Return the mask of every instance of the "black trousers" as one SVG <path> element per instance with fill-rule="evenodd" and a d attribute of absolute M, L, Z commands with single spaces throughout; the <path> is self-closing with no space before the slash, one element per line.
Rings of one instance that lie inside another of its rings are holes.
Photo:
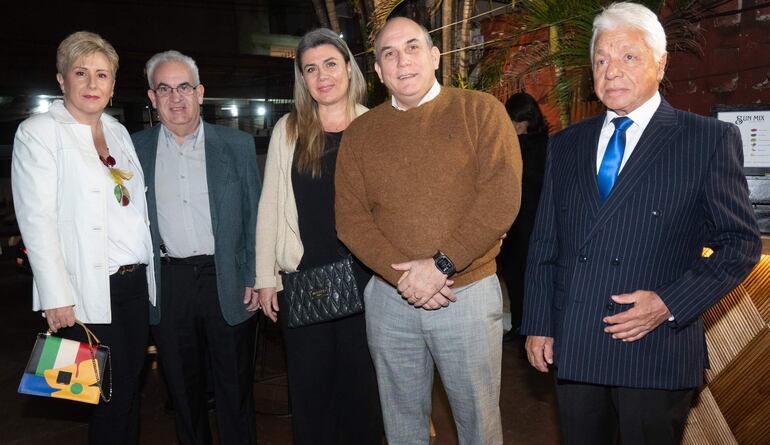
<path fill-rule="evenodd" d="M 530 236 L 534 226 L 534 214 L 520 214 L 508 232 L 501 249 L 501 253 L 498 258 L 500 265 L 500 275 L 505 283 L 509 296 L 512 330 L 518 332 L 522 320 L 525 276 L 529 242 Z"/>
<path fill-rule="evenodd" d="M 89 444 L 94 445 L 137 444 L 139 436 L 139 423 L 140 378 L 145 360 L 148 340 L 148 290 L 146 276 L 146 266 L 141 266 L 133 272 L 122 275 L 114 274 L 110 276 L 110 293 L 112 322 L 108 324 L 87 324 L 88 328 L 97 336 L 102 343 L 110 347 L 110 355 L 112 363 L 112 400 L 108 403 L 102 401 L 94 408 L 89 424 Z M 59 330 L 61 337 L 87 342 L 86 334 L 80 326 L 75 326 Z M 105 374 L 102 384 L 103 391 L 108 395 L 110 384 L 109 373 Z"/>
<path fill-rule="evenodd" d="M 641 389 L 595 385 L 559 380 L 556 389 L 563 440 L 565 445 L 611 445 L 618 443 L 625 445 L 680 445 L 685 424 L 695 389 L 671 390 Z"/>
<path fill-rule="evenodd" d="M 206 403 L 207 375 L 207 355 L 210 360 L 216 407 L 220 444 L 256 444 L 256 422 L 253 394 L 253 355 L 257 321 L 254 317 L 236 326 L 228 325 L 222 314 L 217 291 L 216 273 L 212 257 L 193 257 L 188 264 L 162 264 L 161 322 L 151 328 L 158 347 L 160 360 L 174 408 L 177 432 L 180 443 L 184 445 L 207 445 L 212 443 Z M 239 295 L 231 298 L 243 298 Z"/>
<path fill-rule="evenodd" d="M 333 321 L 299 328 L 288 328 L 284 317 L 280 317 L 287 356 L 289 388 L 292 410 L 293 445 L 381 445 L 384 433 L 376 377 L 367 342 L 364 313 Z M 286 305 L 286 299 L 280 298 L 279 305 Z M 285 313 L 289 308 L 282 306 Z"/>

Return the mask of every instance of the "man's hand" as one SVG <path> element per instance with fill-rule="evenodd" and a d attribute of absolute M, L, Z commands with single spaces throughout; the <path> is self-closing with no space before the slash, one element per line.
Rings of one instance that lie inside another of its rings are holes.
<path fill-rule="evenodd" d="M 439 309 L 443 307 L 447 307 L 451 302 L 455 302 L 457 298 L 453 291 L 449 286 L 453 285 L 453 280 L 447 280 L 446 284 L 439 292 L 429 299 L 426 303 L 422 305 L 422 308 L 426 310 L 434 310 Z"/>
<path fill-rule="evenodd" d="M 259 302 L 258 295 L 256 290 L 250 287 L 246 287 L 244 293 L 243 304 L 246 305 L 246 310 L 249 312 L 253 312 L 257 311 L 260 307 Z"/>
<path fill-rule="evenodd" d="M 525 343 L 525 347 L 528 359 L 531 365 L 540 372 L 547 373 L 548 371 L 548 365 L 553 365 L 553 348 L 554 340 L 552 337 L 536 336 L 528 336 Z"/>
<path fill-rule="evenodd" d="M 75 322 L 74 306 L 67 306 L 58 308 L 48 309 L 44 311 L 46 319 L 48 323 L 51 332 L 56 333 L 59 329 L 73 326 Z"/>
<path fill-rule="evenodd" d="M 274 287 L 270 287 L 268 288 L 262 288 L 257 290 L 258 296 L 259 304 L 264 314 L 274 322 L 277 322 L 277 314 L 280 309 L 278 304 L 276 288 Z"/>
<path fill-rule="evenodd" d="M 632 308 L 612 316 L 604 317 L 603 322 L 610 325 L 603 330 L 607 333 L 612 334 L 612 338 L 628 342 L 639 340 L 656 328 L 662 323 L 671 317 L 671 313 L 657 293 L 644 290 L 638 290 L 629 294 L 614 295 L 611 297 L 614 302 L 620 304 L 633 304 Z"/>
<path fill-rule="evenodd" d="M 398 291 L 406 298 L 408 302 L 416 307 L 421 307 L 437 294 L 446 286 L 447 278 L 436 266 L 433 258 L 428 258 L 391 265 L 393 269 L 404 272 L 398 282 Z"/>

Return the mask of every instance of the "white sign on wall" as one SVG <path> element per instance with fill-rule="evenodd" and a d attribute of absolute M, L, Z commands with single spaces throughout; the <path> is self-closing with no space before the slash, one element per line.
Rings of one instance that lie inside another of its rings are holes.
<path fill-rule="evenodd" d="M 770 168 L 770 108 L 753 110 L 751 109 L 742 110 L 718 111 L 716 114 L 718 119 L 727 122 L 733 123 L 739 128 L 742 140 L 744 156 L 744 167 L 749 168 L 761 168 L 766 169 Z"/>

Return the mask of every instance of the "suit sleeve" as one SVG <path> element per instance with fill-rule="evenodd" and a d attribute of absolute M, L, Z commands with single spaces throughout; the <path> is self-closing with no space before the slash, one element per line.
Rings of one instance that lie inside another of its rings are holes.
<path fill-rule="evenodd" d="M 243 228 L 245 240 L 245 245 L 246 261 L 244 265 L 244 287 L 253 287 L 255 283 L 255 279 L 253 271 L 255 270 L 255 254 L 256 234 L 255 236 L 257 218 L 258 202 L 260 191 L 261 181 L 257 165 L 256 152 L 254 141 L 252 136 L 248 135 L 243 145 L 244 149 L 243 157 L 244 179 L 242 182 L 244 189 L 242 194 L 243 218 Z"/>
<path fill-rule="evenodd" d="M 335 217 L 339 239 L 348 247 L 355 256 L 378 275 L 395 286 L 403 272 L 392 269 L 391 264 L 409 261 L 409 257 L 396 248 L 385 236 L 376 224 L 367 195 L 363 166 L 358 153 L 361 147 L 346 134 L 342 138 L 337 160 L 335 178 Z"/>
<path fill-rule="evenodd" d="M 554 151 L 553 147 L 549 147 L 547 157 L 543 187 L 540 197 L 534 228 L 530 239 L 525 280 L 525 290 L 523 304 L 522 324 L 520 329 L 521 335 L 553 337 L 552 326 L 552 304 L 555 274 L 559 250 L 557 230 L 556 209 L 554 199 L 552 157 Z"/>
<path fill-rule="evenodd" d="M 54 129 L 29 128 L 23 122 L 16 133 L 12 155 L 12 169 L 11 174 L 14 205 L 19 228 L 29 255 L 30 265 L 34 275 L 42 310 L 71 306 L 75 305 L 72 293 L 71 286 L 65 285 L 71 280 L 65 264 L 58 232 L 58 181 L 59 173 L 55 153 L 55 140 L 43 140 L 54 133 Z"/>
<path fill-rule="evenodd" d="M 466 215 L 450 236 L 438 249 L 444 253 L 453 261 L 457 270 L 462 271 L 476 259 L 488 252 L 510 228 L 518 212 L 521 201 L 522 163 L 519 142 L 513 126 L 501 103 L 492 97 L 485 98 L 486 113 L 479 116 L 471 116 L 479 123 L 476 153 L 477 165 L 475 195 L 472 206 L 468 209 Z"/>
<path fill-rule="evenodd" d="M 748 196 L 748 189 L 743 170 L 743 160 L 740 133 L 734 125 L 725 125 L 710 161 L 707 177 L 703 183 L 702 203 L 707 219 L 707 230 L 710 235 L 707 244 L 714 252 L 710 257 L 699 259 L 693 267 L 677 280 L 656 290 L 659 295 L 675 318 L 673 327 L 683 327 L 698 319 L 708 309 L 739 284 L 746 277 L 758 260 L 761 250 L 761 242 L 756 221 Z"/>

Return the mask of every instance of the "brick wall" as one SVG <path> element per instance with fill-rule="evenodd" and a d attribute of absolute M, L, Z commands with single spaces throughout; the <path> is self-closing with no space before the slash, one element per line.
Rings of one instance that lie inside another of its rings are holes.
<path fill-rule="evenodd" d="M 699 56 L 679 53 L 671 53 L 667 73 L 667 82 L 664 86 L 664 95 L 674 107 L 709 116 L 714 105 L 770 104 L 770 6 L 755 8 L 761 4 L 768 4 L 763 0 L 733 0 L 725 3 L 698 24 L 703 37 L 702 45 L 703 55 Z"/>

